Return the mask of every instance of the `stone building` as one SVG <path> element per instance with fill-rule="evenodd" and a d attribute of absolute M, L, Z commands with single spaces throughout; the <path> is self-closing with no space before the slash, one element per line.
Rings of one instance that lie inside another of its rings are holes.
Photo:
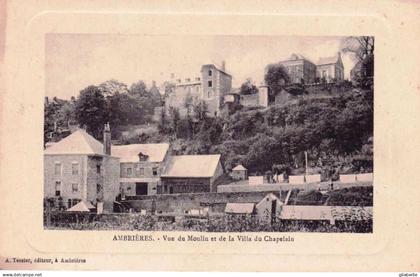
<path fill-rule="evenodd" d="M 316 74 L 317 70 L 317 66 L 308 59 L 302 55 L 298 54 L 292 54 L 288 60 L 278 62 L 285 67 L 289 75 L 291 83 L 301 83 L 310 84 L 315 83 Z"/>
<path fill-rule="evenodd" d="M 44 152 L 44 197 L 49 198 L 54 198 L 58 201 L 62 201 L 65 207 L 69 208 L 75 205 L 82 200 L 94 204 L 103 203 L 103 208 L 104 212 L 113 212 L 113 203 L 119 192 L 119 178 L 120 172 L 119 159 L 111 155 L 111 141 L 109 125 L 106 124 L 104 134 L 104 145 L 84 131 L 80 129 L 46 149 Z"/>
<path fill-rule="evenodd" d="M 169 152 L 169 144 L 165 143 L 158 144 L 136 144 L 112 146 L 112 154 L 120 159 L 120 177 L 119 181 L 121 189 L 121 194 L 126 196 L 145 195 L 153 195 L 157 193 L 157 188 L 160 183 L 160 176 L 163 171 L 168 160 Z"/>
<path fill-rule="evenodd" d="M 243 166 L 242 165 L 238 165 L 232 169 L 231 177 L 235 180 L 244 180 L 248 179 L 247 169 Z"/>
<path fill-rule="evenodd" d="M 317 64 L 317 77 L 321 80 L 326 80 L 324 81 L 328 83 L 345 80 L 344 79 L 344 68 L 341 57 L 341 53 L 339 51 L 336 56 L 330 57 L 320 58 L 320 59 Z"/>
<path fill-rule="evenodd" d="M 224 62 L 221 68 L 217 68 L 214 64 L 208 64 L 202 65 L 199 77 L 191 78 L 187 78 L 183 80 L 179 79 L 175 80 L 175 90 L 168 97 L 165 102 L 166 111 L 171 107 L 175 107 L 179 109 L 181 116 L 185 116 L 188 112 L 192 112 L 192 105 L 201 101 L 203 101 L 207 104 L 209 116 L 216 116 L 221 113 L 224 95 L 230 92 L 232 87 L 232 76 L 225 72 L 225 67 Z"/>
<path fill-rule="evenodd" d="M 224 173 L 220 161 L 220 155 L 181 155 L 171 157 L 164 172 L 161 176 L 161 184 L 158 188 L 158 194 L 190 193 L 207 192 L 215 192 L 217 191 L 214 185 L 214 181 Z"/>

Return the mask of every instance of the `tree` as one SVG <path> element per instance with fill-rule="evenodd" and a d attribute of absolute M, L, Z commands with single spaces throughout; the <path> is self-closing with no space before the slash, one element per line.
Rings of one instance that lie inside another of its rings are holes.
<path fill-rule="evenodd" d="M 114 79 L 112 79 L 101 83 L 98 87 L 99 89 L 105 97 L 113 96 L 117 94 L 121 94 L 128 93 L 129 90 L 126 84 L 120 82 Z"/>
<path fill-rule="evenodd" d="M 168 121 L 165 108 L 162 108 L 160 112 L 158 125 L 158 129 L 160 133 L 164 134 L 168 132 Z"/>
<path fill-rule="evenodd" d="M 162 98 L 159 90 L 156 85 L 155 81 L 153 81 L 152 85 L 149 91 L 151 99 L 153 103 L 152 103 L 154 107 L 158 106 L 162 106 Z"/>
<path fill-rule="evenodd" d="M 143 97 L 147 97 L 148 95 L 147 87 L 145 83 L 143 83 L 145 82 L 140 80 L 140 81 L 137 82 L 132 84 L 129 91 L 129 94 L 135 96 Z"/>
<path fill-rule="evenodd" d="M 366 36 L 351 36 L 343 39 L 341 43 L 342 45 L 342 50 L 344 53 L 349 52 L 353 54 L 357 60 L 357 61 L 361 61 L 365 59 L 367 57 L 374 54 L 374 37 Z"/>
<path fill-rule="evenodd" d="M 279 64 L 272 64 L 268 65 L 268 68 L 264 78 L 266 83 L 270 89 L 271 95 L 272 96 L 276 95 L 278 93 L 282 90 L 284 86 L 290 83 L 290 78 L 285 67 L 282 65 L 278 63 Z"/>
<path fill-rule="evenodd" d="M 175 134 L 175 138 L 177 135 L 180 119 L 180 116 L 179 109 L 175 107 L 170 106 L 169 108 L 169 112 L 171 120 L 171 125 L 172 133 Z"/>
<path fill-rule="evenodd" d="M 207 117 L 208 111 L 208 107 L 207 103 L 203 101 L 199 101 L 198 103 L 193 104 L 194 119 L 198 121 L 204 121 Z"/>
<path fill-rule="evenodd" d="M 342 40 L 342 51 L 345 53 L 351 53 L 353 57 L 356 61 L 356 64 L 352 71 L 357 71 L 353 73 L 353 79 L 357 84 L 363 88 L 370 88 L 373 86 L 374 66 L 374 37 L 366 36 L 350 36 Z"/>
<path fill-rule="evenodd" d="M 97 139 L 102 139 L 102 135 L 103 125 L 107 122 L 108 118 L 107 104 L 105 99 L 101 91 L 98 87 L 94 86 L 89 86 L 81 91 L 77 100 L 75 111 L 76 118 L 80 126 L 85 126 L 87 131 Z"/>
<path fill-rule="evenodd" d="M 167 99 L 171 94 L 175 92 L 175 84 L 172 82 L 166 81 L 163 83 L 164 91 L 164 99 Z"/>
<path fill-rule="evenodd" d="M 133 84 L 130 88 L 129 95 L 138 106 L 141 107 L 141 111 L 144 121 L 147 122 L 151 119 L 154 113 L 154 108 L 161 105 L 161 97 L 159 91 L 156 86 L 152 86 L 151 90 L 147 90 L 146 84 L 141 80 Z"/>
<path fill-rule="evenodd" d="M 241 85 L 240 90 L 240 94 L 243 95 L 247 95 L 254 94 L 258 93 L 258 89 L 253 83 L 251 78 L 247 78 L 245 82 Z"/>

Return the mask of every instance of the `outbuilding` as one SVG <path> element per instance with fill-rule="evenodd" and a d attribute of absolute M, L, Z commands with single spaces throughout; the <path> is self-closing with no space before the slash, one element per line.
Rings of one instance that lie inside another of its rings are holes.
<path fill-rule="evenodd" d="M 240 164 L 238 165 L 232 169 L 231 177 L 236 180 L 246 180 L 248 177 L 247 169 L 242 165 Z"/>

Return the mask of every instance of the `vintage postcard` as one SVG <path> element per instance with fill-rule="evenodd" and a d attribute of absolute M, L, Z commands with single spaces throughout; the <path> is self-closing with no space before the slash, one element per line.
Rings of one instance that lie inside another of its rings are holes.
<path fill-rule="evenodd" d="M 151 7 L 143 3 L 126 2 L 126 11 L 111 5 L 108 10 L 98 9 L 102 3 L 53 4 L 45 2 L 46 6 L 32 4 L 23 12 L 23 3 L 8 1 L 2 7 L 6 16 L 3 75 L 6 92 L 2 96 L 1 185 L 2 194 L 0 269 L 191 270 L 280 271 L 303 270 L 419 271 L 418 186 L 408 188 L 400 182 L 412 185 L 420 180 L 416 176 L 410 181 L 396 168 L 412 161 L 399 137 L 401 117 L 418 116 L 418 92 L 407 107 L 395 92 L 416 84 L 419 91 L 419 68 L 391 73 L 391 65 L 402 69 L 407 53 L 417 50 L 419 29 L 420 4 L 401 1 L 338 4 L 328 3 L 322 15 L 310 10 L 298 15 L 292 12 L 301 5 L 287 1 L 274 4 L 286 8 L 286 13 L 267 13 L 269 5 L 249 7 L 253 12 L 231 10 L 235 1 L 225 6 L 208 1 L 206 9 L 176 6 L 168 12 L 163 4 Z M 404 44 L 405 34 L 414 40 L 411 47 Z M 405 248 L 406 259 L 397 256 Z M 413 142 L 413 155 L 418 149 L 418 143 Z M 325 14 L 334 9 L 334 18 Z M 408 48 L 394 51 L 403 44 Z"/>

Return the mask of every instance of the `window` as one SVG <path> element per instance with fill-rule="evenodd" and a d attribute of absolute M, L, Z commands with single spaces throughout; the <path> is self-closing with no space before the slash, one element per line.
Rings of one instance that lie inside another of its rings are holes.
<path fill-rule="evenodd" d="M 78 175 L 79 173 L 79 164 L 77 162 L 73 162 L 72 165 L 72 175 Z"/>
<path fill-rule="evenodd" d="M 80 202 L 82 200 L 78 199 L 68 199 L 68 208 L 70 208 L 74 206 Z"/>
<path fill-rule="evenodd" d="M 101 165 L 96 165 L 96 170 L 99 175 L 101 172 Z"/>
<path fill-rule="evenodd" d="M 211 98 L 212 96 L 212 92 L 210 91 L 208 91 L 208 98 Z"/>
<path fill-rule="evenodd" d="M 56 181 L 55 186 L 55 196 L 61 196 L 61 181 Z"/>
<path fill-rule="evenodd" d="M 102 185 L 101 184 L 97 184 L 97 189 L 96 187 L 97 193 L 98 195 L 102 190 Z"/>
<path fill-rule="evenodd" d="M 132 175 L 132 168 L 130 167 L 128 168 L 126 168 L 127 175 L 130 176 Z"/>
<path fill-rule="evenodd" d="M 157 176 L 158 174 L 158 169 L 159 168 L 155 167 L 152 169 L 153 175 L 153 176 Z"/>
<path fill-rule="evenodd" d="M 212 76 L 212 70 L 209 70 L 208 72 L 208 76 Z"/>
<path fill-rule="evenodd" d="M 59 162 L 55 163 L 54 171 L 55 175 L 61 175 L 61 167 L 62 169 L 61 163 L 57 163 Z"/>
<path fill-rule="evenodd" d="M 77 183 L 73 183 L 72 186 L 72 192 L 74 193 L 78 192 L 78 184 Z"/>
<path fill-rule="evenodd" d="M 200 87 L 198 86 L 196 86 L 196 92 L 199 92 Z"/>
<path fill-rule="evenodd" d="M 212 87 L 212 80 L 208 80 L 208 87 Z"/>
<path fill-rule="evenodd" d="M 140 168 L 139 170 L 139 174 L 142 175 L 144 175 L 144 168 Z"/>

